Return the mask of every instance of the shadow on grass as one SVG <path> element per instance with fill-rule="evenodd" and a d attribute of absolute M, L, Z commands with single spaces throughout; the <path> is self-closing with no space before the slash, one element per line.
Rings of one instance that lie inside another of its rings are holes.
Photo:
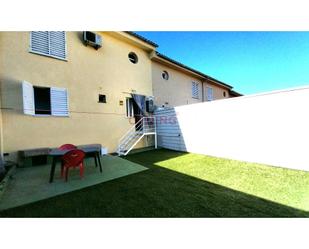
<path fill-rule="evenodd" d="M 154 163 L 184 155 L 185 153 L 163 150 L 156 152 L 146 152 L 127 156 L 126 159 L 140 164 L 150 169 L 148 170 L 111 181 L 100 184 L 42 201 L 4 211 L 0 215 L 3 217 L 309 217 L 309 213 L 301 210 L 286 206 L 224 187 L 207 181 L 202 180 L 164 168 L 156 166 Z"/>

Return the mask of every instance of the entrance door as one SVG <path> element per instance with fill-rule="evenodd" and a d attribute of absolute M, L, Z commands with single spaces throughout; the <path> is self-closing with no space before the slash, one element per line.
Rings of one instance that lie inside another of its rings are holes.
<path fill-rule="evenodd" d="M 136 130 L 139 130 L 141 128 L 141 124 L 136 124 L 142 119 L 143 115 L 141 112 L 141 111 L 135 101 L 133 101 L 133 111 L 135 120 Z"/>

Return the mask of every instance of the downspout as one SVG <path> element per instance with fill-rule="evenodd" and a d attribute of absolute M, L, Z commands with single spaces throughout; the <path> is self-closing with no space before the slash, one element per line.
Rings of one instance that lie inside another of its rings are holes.
<path fill-rule="evenodd" d="M 2 81 L 1 72 L 0 74 L 0 176 L 3 173 L 5 173 L 4 159 L 3 154 L 3 128 L 2 111 Z M 0 59 L 0 69 L 2 66 L 2 56 Z M 1 44 L 1 39 L 0 42 Z M 1 50 L 1 45 L 0 48 Z"/>
<path fill-rule="evenodd" d="M 202 81 L 202 102 L 204 102 L 204 81 Z"/>
<path fill-rule="evenodd" d="M 2 110 L 1 106 L 2 108 L 1 102 L 2 102 L 1 85 L 1 81 L 0 84 L 0 174 L 4 173 L 5 169 L 4 166 L 3 149 L 3 129 L 2 114 Z"/>

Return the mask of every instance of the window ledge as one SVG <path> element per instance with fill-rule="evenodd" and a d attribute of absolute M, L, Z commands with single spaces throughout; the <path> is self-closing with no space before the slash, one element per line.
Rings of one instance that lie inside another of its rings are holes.
<path fill-rule="evenodd" d="M 40 55 L 48 57 L 54 58 L 59 60 L 68 62 L 68 59 L 67 58 L 63 58 L 56 56 L 51 55 L 42 53 L 35 51 L 34 51 L 30 49 L 29 48 L 29 53 L 37 54 Z"/>
<path fill-rule="evenodd" d="M 35 114 L 31 116 L 36 117 L 66 117 L 64 118 L 71 117 L 69 115 L 63 116 L 58 115 L 44 114 Z"/>

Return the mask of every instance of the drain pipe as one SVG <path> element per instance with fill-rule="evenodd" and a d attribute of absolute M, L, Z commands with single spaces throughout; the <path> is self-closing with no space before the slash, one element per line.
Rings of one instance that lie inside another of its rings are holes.
<path fill-rule="evenodd" d="M 4 173 L 5 173 L 4 161 L 3 154 L 3 130 L 2 113 L 2 97 L 1 92 L 2 86 L 0 81 L 0 175 Z"/>
<path fill-rule="evenodd" d="M 202 81 L 202 102 L 204 102 L 204 81 Z"/>
<path fill-rule="evenodd" d="M 1 94 L 0 96 L 0 175 L 4 173 L 5 171 L 4 163 L 3 152 L 3 128 L 2 117 L 1 100 Z"/>

